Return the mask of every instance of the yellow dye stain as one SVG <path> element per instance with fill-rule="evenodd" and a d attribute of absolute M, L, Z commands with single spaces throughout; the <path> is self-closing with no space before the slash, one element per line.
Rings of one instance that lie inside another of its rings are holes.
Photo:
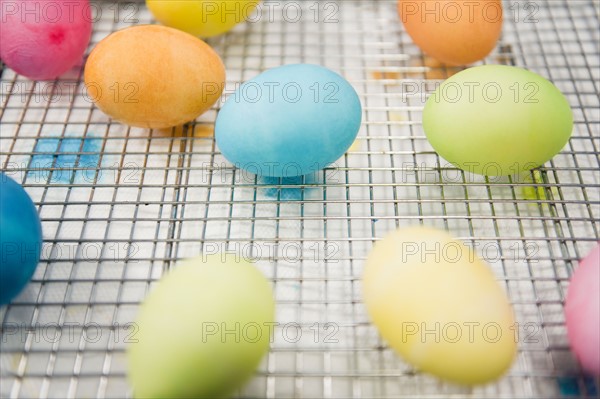
<path fill-rule="evenodd" d="M 214 134 L 214 125 L 209 125 L 201 124 L 195 126 L 193 134 L 194 137 L 212 137 Z"/>
<path fill-rule="evenodd" d="M 424 66 L 428 68 L 428 70 L 424 72 L 405 72 L 405 78 L 417 78 L 421 79 L 425 74 L 425 79 L 438 80 L 446 79 L 463 70 L 465 68 L 452 66 L 448 66 L 433 58 L 428 56 L 424 56 L 424 63 L 417 59 L 413 59 L 410 64 L 411 67 L 420 67 Z"/>
<path fill-rule="evenodd" d="M 397 122 L 401 121 L 405 121 L 408 119 L 402 114 L 397 112 L 391 111 L 388 114 L 389 121 L 397 121 Z"/>
<path fill-rule="evenodd" d="M 522 192 L 524 199 L 529 200 L 535 201 L 538 200 L 547 200 L 547 198 L 544 187 L 526 186 L 522 187 Z"/>
<path fill-rule="evenodd" d="M 361 140 L 358 138 L 357 138 L 350 147 L 347 151 L 347 153 L 355 152 L 360 151 L 361 147 Z"/>
<path fill-rule="evenodd" d="M 186 126 L 184 125 L 180 125 L 175 127 L 162 129 L 154 129 L 161 135 L 165 135 L 175 137 L 180 137 L 184 136 L 184 132 L 189 132 L 190 127 L 183 128 Z M 193 137 L 212 137 L 214 134 L 214 125 L 198 124 L 193 127 Z"/>
<path fill-rule="evenodd" d="M 154 129 L 154 132 L 158 133 L 158 135 L 163 136 L 181 137 L 183 134 L 184 129 L 183 125 L 179 125 L 179 126 L 164 128 L 158 129 Z"/>
<path fill-rule="evenodd" d="M 374 79 L 381 80 L 398 80 L 400 77 L 400 73 L 398 72 L 384 71 L 375 71 L 371 74 Z"/>
<path fill-rule="evenodd" d="M 543 181 L 540 170 L 536 170 L 531 174 L 527 174 L 522 177 L 524 182 L 532 185 L 526 185 L 522 187 L 522 194 L 524 199 L 534 201 L 544 200 L 549 200 L 546 187 L 538 186 L 538 184 L 543 184 Z M 555 187 L 549 189 L 552 195 L 552 196 L 559 195 Z"/>
<path fill-rule="evenodd" d="M 426 67 L 427 71 L 407 71 L 403 72 L 389 71 L 374 71 L 370 73 L 373 79 L 380 80 L 393 80 L 398 81 L 405 78 L 414 79 L 422 79 L 424 78 L 430 80 L 443 80 L 448 78 L 465 69 L 464 67 L 449 66 L 440 62 L 434 58 L 428 56 L 424 56 L 424 62 L 419 59 L 412 59 L 409 64 L 410 69 L 416 68 L 423 69 L 422 67 Z M 399 82 L 387 82 L 384 84 L 393 85 L 398 85 Z"/>

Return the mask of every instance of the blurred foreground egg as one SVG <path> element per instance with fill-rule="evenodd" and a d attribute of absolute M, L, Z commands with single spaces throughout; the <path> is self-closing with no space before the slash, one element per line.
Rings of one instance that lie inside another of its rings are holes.
<path fill-rule="evenodd" d="M 193 120 L 212 106 L 220 96 L 224 88 L 225 70 L 221 59 L 213 49 L 201 40 L 186 33 L 167 27 L 151 25 L 141 25 L 120 30 L 110 35 L 99 43 L 90 54 L 85 67 L 85 82 L 89 95 L 99 108 L 112 118 L 132 126 L 158 129 L 176 126 Z"/>
<path fill-rule="evenodd" d="M 502 25 L 503 13 L 501 0 L 430 0 L 426 1 L 398 0 L 398 12 L 401 20 L 407 32 L 413 40 L 424 52 L 440 61 L 449 65 L 460 65 L 469 64 L 484 58 L 493 50 L 500 36 Z"/>
<path fill-rule="evenodd" d="M 231 394 L 250 378 L 269 347 L 274 311 L 273 294 L 269 283 L 252 264 L 234 255 L 206 255 L 185 261 L 175 267 L 150 293 L 140 309 L 137 321 L 138 332 L 135 337 L 139 342 L 130 344 L 128 352 L 129 368 L 129 378 L 133 386 L 135 398 L 224 398 Z"/>
<path fill-rule="evenodd" d="M 361 124 L 361 106 L 359 98 L 353 87 L 340 75 L 321 66 L 306 64 L 293 64 L 270 69 L 242 85 L 235 93 L 230 96 L 218 114 L 215 130 L 216 141 L 225 158 L 238 167 L 259 175 L 275 177 L 288 177 L 304 175 L 324 168 L 341 157 L 354 142 Z"/>
<path fill-rule="evenodd" d="M 0 306 L 9 303 L 25 286 L 31 278 L 39 261 L 42 248 L 42 230 L 40 220 L 35 205 L 24 189 L 20 185 L 3 173 L 0 173 L 0 301 Z"/>
<path fill-rule="evenodd" d="M 513 311 L 506 295 L 487 265 L 462 243 L 454 239 L 444 231 L 421 227 L 412 227 L 395 231 L 376 243 L 368 257 L 364 273 L 363 290 L 364 300 L 370 317 L 382 336 L 396 352 L 416 368 L 452 382 L 470 385 L 489 382 L 501 376 L 510 366 L 516 354 Z"/>
<path fill-rule="evenodd" d="M 248 18 L 259 4 L 258 0 L 221 0 L 217 1 L 205 0 L 146 0 L 147 6 L 157 20 L 165 25 L 181 30 L 196 36 L 205 37 L 215 36 L 227 32 L 237 24 L 243 22 Z"/>
<path fill-rule="evenodd" d="M 600 376 L 600 242 L 579 264 L 570 282 L 567 294 L 565 308 L 567 334 L 573 351 L 584 369 L 593 375 Z"/>
<path fill-rule="evenodd" d="M 563 148 L 570 138 L 573 126 L 573 116 L 567 99 L 551 82 L 536 74 L 521 68 L 497 65 L 487 65 L 464 70 L 446 80 L 428 99 L 423 112 L 423 127 L 428 140 L 440 156 L 464 170 L 484 175 L 497 176 L 517 174 L 540 166 L 552 158 Z"/>
<path fill-rule="evenodd" d="M 91 37 L 92 21 L 89 0 L 55 0 L 51 1 L 29 0 L 11 1 L 3 0 L 0 5 L 1 9 L 0 20 L 0 57 L 2 61 L 16 72 L 31 79 L 38 80 L 45 80 L 54 79 L 66 72 L 81 60 Z"/>

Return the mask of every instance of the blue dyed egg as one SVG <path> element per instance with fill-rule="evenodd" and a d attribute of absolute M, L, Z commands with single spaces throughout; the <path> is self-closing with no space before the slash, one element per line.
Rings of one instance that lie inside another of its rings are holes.
<path fill-rule="evenodd" d="M 31 278 L 39 261 L 42 247 L 42 232 L 41 223 L 35 205 L 24 189 L 16 182 L 4 174 L 0 173 L 0 301 L 0 305 L 8 304 L 21 291 Z"/>
<path fill-rule="evenodd" d="M 278 67 L 267 71 L 240 86 L 238 90 L 228 98 L 218 115 L 215 128 L 215 135 L 218 146 L 225 158 L 239 168 L 258 175 L 276 177 L 288 177 L 304 175 L 322 169 L 339 159 L 353 143 L 360 127 L 362 111 L 359 98 L 355 90 L 343 77 L 324 67 L 306 64 L 295 64 Z"/>

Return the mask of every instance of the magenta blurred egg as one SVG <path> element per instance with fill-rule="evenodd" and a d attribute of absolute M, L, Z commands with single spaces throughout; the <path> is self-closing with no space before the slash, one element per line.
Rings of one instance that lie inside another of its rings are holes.
<path fill-rule="evenodd" d="M 67 71 L 81 60 L 91 36 L 92 22 L 89 0 L 0 0 L 0 57 L 4 63 L 18 73 L 34 80 L 44 80 L 53 79 Z"/>
<path fill-rule="evenodd" d="M 581 260 L 570 282 L 567 294 L 565 308 L 567 332 L 571 347 L 583 369 L 595 375 L 600 376 L 600 242 L 587 257 Z"/>

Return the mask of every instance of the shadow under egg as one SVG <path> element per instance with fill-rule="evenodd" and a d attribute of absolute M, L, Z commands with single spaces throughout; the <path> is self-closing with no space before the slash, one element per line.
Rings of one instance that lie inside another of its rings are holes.
<path fill-rule="evenodd" d="M 281 201 L 301 201 L 315 195 L 319 186 L 323 183 L 323 171 L 319 171 L 307 175 L 291 177 L 277 177 L 259 176 L 257 179 L 257 191 L 265 197 L 271 199 L 275 199 Z"/>

